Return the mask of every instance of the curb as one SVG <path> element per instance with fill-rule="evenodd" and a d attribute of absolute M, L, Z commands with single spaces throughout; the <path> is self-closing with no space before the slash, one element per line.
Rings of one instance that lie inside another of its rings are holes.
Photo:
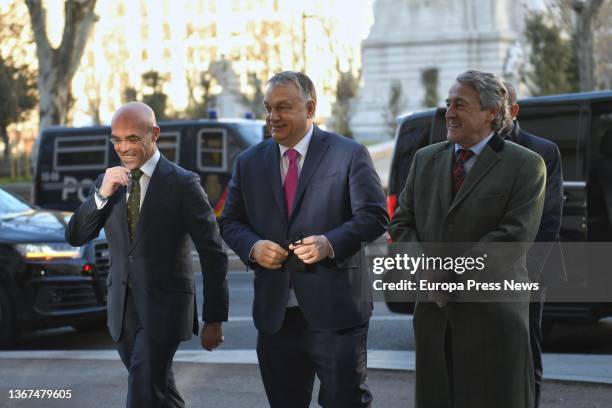
<path fill-rule="evenodd" d="M 601 355 L 558 354 L 544 353 L 543 360 L 545 369 L 544 376 L 545 380 L 553 380 L 605 384 L 612 384 L 612 356 Z M 0 359 L 27 360 L 96 360 L 119 361 L 119 356 L 115 350 L 102 350 L 94 351 L 90 350 L 76 351 L 67 350 L 65 351 L 10 351 L 0 352 Z M 255 350 L 244 349 L 236 350 L 219 350 L 212 352 L 206 352 L 198 350 L 178 350 L 173 361 L 188 363 L 243 364 L 258 364 Z M 405 371 L 415 371 L 415 351 L 368 350 L 368 368 L 378 370 Z"/>

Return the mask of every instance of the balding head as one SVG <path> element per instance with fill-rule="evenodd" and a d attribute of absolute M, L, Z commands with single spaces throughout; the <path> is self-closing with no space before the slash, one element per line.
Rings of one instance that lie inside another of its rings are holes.
<path fill-rule="evenodd" d="M 156 141 L 159 135 L 159 128 L 156 123 L 155 115 L 153 111 L 148 105 L 138 102 L 131 102 L 124 105 L 117 110 L 113 116 L 111 123 L 111 127 L 113 144 L 116 152 L 125 166 L 131 169 L 139 168 L 153 155 L 156 150 Z"/>
<path fill-rule="evenodd" d="M 128 121 L 148 129 L 157 126 L 156 121 L 155 114 L 149 106 L 140 102 L 129 102 L 118 109 L 114 114 L 111 121 L 111 128 L 116 121 Z"/>

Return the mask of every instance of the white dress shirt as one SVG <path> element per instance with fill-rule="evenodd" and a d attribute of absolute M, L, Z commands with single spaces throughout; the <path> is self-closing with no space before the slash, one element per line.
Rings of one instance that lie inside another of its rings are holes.
<path fill-rule="evenodd" d="M 141 193 L 140 196 L 140 207 L 141 209 L 152 176 L 154 171 L 161 156 L 159 150 L 156 149 L 154 153 L 144 164 L 140 169 L 143 173 L 139 180 Z M 100 200 L 97 195 L 93 195 L 98 209 L 102 209 L 106 204 L 108 200 L 104 201 Z M 126 196 L 126 202 L 129 197 L 130 191 L 127 191 Z"/>

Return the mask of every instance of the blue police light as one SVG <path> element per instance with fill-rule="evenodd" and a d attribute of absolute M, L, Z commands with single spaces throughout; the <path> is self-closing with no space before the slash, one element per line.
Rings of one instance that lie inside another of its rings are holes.
<path fill-rule="evenodd" d="M 252 120 L 254 119 L 254 115 L 253 112 L 247 112 L 244 114 L 244 118 L 248 120 Z"/>
<path fill-rule="evenodd" d="M 218 119 L 217 111 L 214 109 L 209 109 L 208 112 L 208 118 L 211 119 Z"/>

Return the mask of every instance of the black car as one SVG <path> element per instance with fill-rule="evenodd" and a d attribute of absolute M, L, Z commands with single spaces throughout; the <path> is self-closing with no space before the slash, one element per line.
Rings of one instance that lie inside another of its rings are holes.
<path fill-rule="evenodd" d="M 560 235 L 563 242 L 581 243 L 612 242 L 612 198 L 609 187 L 610 179 L 602 167 L 612 168 L 612 91 L 565 94 L 519 99 L 520 111 L 518 117 L 521 128 L 556 143 L 561 152 L 564 181 L 564 205 Z M 436 108 L 399 118 L 389 182 L 388 207 L 391 216 L 397 206 L 397 199 L 404 187 L 412 161 L 417 150 L 428 145 L 446 140 L 445 108 Z M 607 302 L 573 303 L 550 302 L 546 304 L 543 313 L 547 324 L 565 321 L 595 320 L 612 315 L 612 304 Z M 610 274 L 608 264 L 586 267 L 566 255 L 565 261 L 568 273 L 568 283 L 550 287 L 547 294 L 552 295 L 556 291 L 584 284 L 588 281 L 600 282 L 602 276 Z M 412 313 L 414 304 L 388 301 L 387 304 L 392 311 L 400 313 Z M 397 279 L 389 275 L 388 280 Z"/>
<path fill-rule="evenodd" d="M 80 248 L 72 247 L 65 240 L 63 232 L 71 213 L 45 210 L 36 208 L 0 187 L 0 347 L 10 347 L 21 333 L 39 329 L 71 325 L 78 329 L 98 328 L 104 325 L 106 313 L 106 280 L 109 269 L 109 256 L 107 244 L 103 237 Z"/>

